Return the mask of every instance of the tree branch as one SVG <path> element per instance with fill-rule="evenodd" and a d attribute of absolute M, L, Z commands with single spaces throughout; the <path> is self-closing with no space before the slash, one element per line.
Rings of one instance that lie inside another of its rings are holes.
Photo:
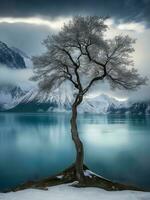
<path fill-rule="evenodd" d="M 82 91 L 82 85 L 80 81 L 80 77 L 78 72 L 78 68 L 81 66 L 77 64 L 74 60 L 69 52 L 65 49 L 58 48 L 67 54 L 72 63 L 75 67 L 74 71 L 77 79 L 78 87 L 79 90 Z"/>
<path fill-rule="evenodd" d="M 77 89 L 79 89 L 78 85 L 73 79 L 72 75 L 69 71 L 69 69 L 67 65 L 61 61 L 59 59 L 59 61 L 61 64 L 62 65 L 66 68 L 66 71 L 63 70 L 64 73 L 68 75 L 70 76 L 68 77 L 67 75 L 67 79 L 71 81 Z"/>
<path fill-rule="evenodd" d="M 127 90 L 131 90 L 136 89 L 138 85 L 142 85 L 139 83 L 140 84 L 136 83 L 138 84 L 133 84 L 133 81 L 131 85 L 129 82 L 128 82 L 121 80 L 120 80 L 116 78 L 114 78 L 110 75 L 107 76 L 115 83 L 123 87 L 123 88 Z"/>
<path fill-rule="evenodd" d="M 101 76 L 96 77 L 92 79 L 88 85 L 83 91 L 83 95 L 88 91 L 93 84 L 95 82 L 99 80 L 103 80 L 105 78 L 106 74 L 104 71 L 104 74 Z"/>
<path fill-rule="evenodd" d="M 105 67 L 105 64 L 102 63 L 92 58 L 88 49 L 88 47 L 92 44 L 87 45 L 85 46 L 86 54 L 84 54 L 88 56 L 89 60 L 90 61 L 94 62 L 94 63 L 103 67 Z"/>

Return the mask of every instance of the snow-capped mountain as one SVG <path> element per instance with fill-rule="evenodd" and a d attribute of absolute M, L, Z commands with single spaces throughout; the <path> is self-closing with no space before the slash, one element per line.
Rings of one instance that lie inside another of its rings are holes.
<path fill-rule="evenodd" d="M 24 58 L 32 59 L 29 57 L 31 56 L 29 56 L 23 51 L 18 48 L 14 47 L 11 47 L 12 50 L 17 53 Z"/>
<path fill-rule="evenodd" d="M 11 47 L 12 50 L 17 53 L 21 56 L 22 56 L 23 59 L 25 63 L 27 69 L 28 68 L 32 68 L 33 66 L 33 64 L 31 60 L 31 57 L 21 50 L 15 47 Z"/>
<path fill-rule="evenodd" d="M 21 70 L 26 70 L 26 64 L 24 58 L 28 59 L 30 58 L 26 56 L 26 54 L 21 51 L 20 51 L 17 49 L 8 47 L 8 45 L 3 42 L 0 41 L 0 67 L 3 72 L 4 69 L 4 71 L 6 70 L 5 74 L 6 78 L 10 79 L 12 72 L 13 74 Z M 28 90 L 24 90 L 19 84 L 15 83 L 14 84 L 9 82 L 9 80 L 7 81 L 6 79 L 5 83 L 0 82 L 0 110 L 5 110 L 9 108 L 11 104 L 12 104 L 22 97 L 23 96 L 24 96 L 27 91 Z M 6 83 L 7 82 L 9 83 Z"/>
<path fill-rule="evenodd" d="M 11 110 L 16 111 L 22 110 L 21 107 L 26 107 L 26 112 L 29 112 L 31 108 L 31 104 L 34 108 L 34 112 L 36 107 L 36 111 L 42 111 L 42 109 L 50 112 L 51 111 L 60 111 L 58 112 L 70 111 L 75 97 L 74 96 L 76 91 L 74 90 L 73 89 L 71 85 L 66 83 L 62 85 L 54 91 L 48 94 L 45 94 L 41 92 L 39 92 L 37 88 L 32 89 L 28 92 L 21 98 L 19 100 L 17 104 L 11 106 Z M 128 106 L 126 101 L 119 101 L 116 99 L 107 95 L 102 94 L 95 97 L 89 98 L 91 97 L 86 96 L 81 104 L 78 108 L 79 113 L 99 113 L 104 114 L 108 113 L 111 107 L 115 109 L 124 107 Z"/>
<path fill-rule="evenodd" d="M 53 92 L 48 95 L 42 94 L 44 93 L 39 93 L 37 89 L 33 89 L 28 92 L 15 103 L 11 104 L 9 110 L 9 111 L 14 112 L 39 112 L 43 111 L 52 112 L 67 112 L 71 111 L 71 106 L 73 102 L 74 98 L 74 96 L 71 89 L 60 86 L 62 87 Z M 89 113 L 106 114 L 109 112 L 110 108 L 111 107 L 115 109 L 119 109 L 123 107 L 126 107 L 127 102 L 118 101 L 118 100 L 112 97 L 103 94 L 92 98 L 86 97 L 84 99 L 81 105 L 79 106 L 78 111 L 81 113 Z"/>
<path fill-rule="evenodd" d="M 124 114 L 128 115 L 126 114 L 131 115 L 131 114 L 134 115 L 150 115 L 150 101 L 143 101 L 141 102 L 128 102 L 128 106 L 119 108 L 110 107 L 109 113 L 116 114 L 123 114 L 124 116 Z"/>
<path fill-rule="evenodd" d="M 34 88 L 27 92 L 22 93 L 22 91 L 14 93 L 14 100 L 8 103 L 6 103 L 6 98 L 8 102 L 8 96 L 4 98 L 3 99 L 3 103 L 5 102 L 4 106 L 3 107 L 3 111 L 14 112 L 70 112 L 71 110 L 71 106 L 73 102 L 74 98 L 72 92 L 71 94 L 71 89 L 64 90 L 63 88 L 58 89 L 48 95 L 43 94 L 38 92 L 37 88 Z M 150 114 L 150 102 L 140 102 L 136 103 L 127 101 L 120 101 L 113 97 L 103 94 L 102 94 L 95 97 L 85 97 L 82 103 L 78 108 L 78 111 L 81 113 L 107 114 L 121 114 L 126 115 L 130 114 L 139 115 L 145 115 Z M 0 95 L 1 97 L 1 92 Z"/>
<path fill-rule="evenodd" d="M 7 106 L 7 111 L 12 112 L 70 112 L 72 103 L 73 103 L 74 97 L 71 91 L 73 90 L 69 89 L 70 88 L 65 89 L 62 86 L 61 88 L 47 95 L 38 92 L 37 88 L 32 89 L 23 95 L 19 98 L 15 98 L 17 100 Z M 140 102 L 136 103 L 125 100 L 126 101 L 120 101 L 113 97 L 103 94 L 102 94 L 95 97 L 85 97 L 83 101 L 79 107 L 78 108 L 79 113 L 84 113 L 105 114 L 121 114 L 126 115 L 130 114 L 139 115 L 149 115 L 150 113 L 150 102 Z"/>
<path fill-rule="evenodd" d="M 112 108 L 116 109 L 119 109 L 123 107 L 126 107 L 127 105 L 127 101 L 120 101 L 113 97 L 103 94 L 99 95 L 95 97 L 91 98 L 86 97 L 82 104 L 79 108 L 79 111 L 82 112 L 95 113 L 100 114 L 98 113 L 103 114 L 108 114 L 111 106 Z"/>
<path fill-rule="evenodd" d="M 18 100 L 21 96 L 25 95 L 25 93 L 20 87 L 14 86 L 10 86 L 8 87 L 2 87 L 4 88 L 0 90 L 0 110 L 7 110 L 11 107 L 10 106 L 12 103 L 17 101 L 17 98 Z"/>
<path fill-rule="evenodd" d="M 26 68 L 25 62 L 22 56 L 18 53 L 12 49 L 10 48 L 4 43 L 0 41 L 0 64 L 5 65 L 10 68 L 22 69 Z"/>
<path fill-rule="evenodd" d="M 63 84 L 60 88 L 55 91 L 50 93 L 51 94 L 45 94 L 41 92 L 38 91 L 37 87 L 34 88 L 29 91 L 23 96 L 16 101 L 11 104 L 10 103 L 9 111 L 25 112 L 42 111 L 68 111 L 71 109 L 71 105 L 73 100 L 72 90 L 68 88 L 70 87 L 68 84 L 67 89 Z"/>

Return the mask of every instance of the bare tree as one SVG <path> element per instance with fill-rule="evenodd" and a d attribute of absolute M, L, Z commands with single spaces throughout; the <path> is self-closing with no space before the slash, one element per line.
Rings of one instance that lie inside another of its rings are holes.
<path fill-rule="evenodd" d="M 40 56 L 33 58 L 35 75 L 34 75 L 33 79 L 39 82 L 39 87 L 41 91 L 48 93 L 56 88 L 65 81 L 69 80 L 73 85 L 76 90 L 76 94 L 74 102 L 72 105 L 71 130 L 72 136 L 76 149 L 76 160 L 75 164 L 76 170 L 76 177 L 79 182 L 83 182 L 84 180 L 83 166 L 84 156 L 84 151 L 82 142 L 79 137 L 77 125 L 77 108 L 81 103 L 85 94 L 87 93 L 93 84 L 101 80 L 105 80 L 109 82 L 112 88 L 132 90 L 146 83 L 146 78 L 142 78 L 138 73 L 136 69 L 132 67 L 134 65 L 130 55 L 134 50 L 132 45 L 136 41 L 127 36 L 117 36 L 112 39 L 108 39 L 104 38 L 107 27 L 105 23 L 105 18 L 94 16 L 86 16 L 88 17 L 76 16 L 69 23 L 64 25 L 61 31 L 57 34 L 52 36 L 48 36 L 44 43 L 47 49 L 46 53 Z"/>

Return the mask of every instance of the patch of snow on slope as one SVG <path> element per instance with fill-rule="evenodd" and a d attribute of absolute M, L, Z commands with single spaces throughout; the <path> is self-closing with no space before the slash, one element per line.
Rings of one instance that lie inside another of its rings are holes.
<path fill-rule="evenodd" d="M 119 108 L 120 107 L 125 106 L 126 102 L 127 101 L 121 102 L 119 101 L 114 98 L 107 95 L 102 94 L 100 95 L 99 95 L 93 98 L 85 98 L 83 102 L 79 107 L 79 112 L 83 113 L 85 112 L 89 113 L 106 114 L 108 110 L 109 107 L 111 106 Z"/>
<path fill-rule="evenodd" d="M 29 189 L 16 192 L 2 193 L 0 193 L 0 199 L 3 200 L 47 200 L 51 199 L 52 200 L 99 200 L 97 199 L 106 200 L 131 200 L 129 199 L 136 200 L 150 200 L 150 192 L 146 192 L 128 191 L 106 191 L 102 189 L 96 188 L 78 188 L 72 187 L 66 184 L 62 184 L 64 185 L 52 186 L 54 187 L 49 187 L 47 191 L 34 189 Z"/>
<path fill-rule="evenodd" d="M 36 87 L 31 90 L 24 96 L 22 100 L 29 102 L 32 101 L 36 100 L 37 101 L 40 103 L 47 102 L 55 102 L 59 105 L 61 106 L 62 104 L 62 106 L 68 102 L 69 103 L 71 103 L 73 99 L 73 95 L 72 88 L 71 89 L 70 85 L 61 85 L 59 88 L 54 91 L 49 93 L 50 94 L 47 94 L 43 92 L 39 92 L 38 88 Z"/>
<path fill-rule="evenodd" d="M 32 68 L 33 66 L 33 64 L 30 56 L 29 56 L 23 51 L 22 50 L 15 47 L 11 47 L 11 49 L 17 53 L 19 53 L 23 58 L 27 68 Z"/>

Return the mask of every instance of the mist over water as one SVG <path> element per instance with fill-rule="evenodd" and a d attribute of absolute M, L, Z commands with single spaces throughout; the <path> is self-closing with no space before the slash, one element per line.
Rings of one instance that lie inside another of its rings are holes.
<path fill-rule="evenodd" d="M 70 114 L 58 113 L 20 114 L 4 114 L 0 114 L 0 190 L 13 187 L 21 183 L 31 180 L 36 180 L 47 176 L 54 175 L 72 164 L 75 158 L 75 149 L 71 139 L 69 122 L 70 118 Z M 145 188 L 150 188 L 150 170 L 150 153 L 149 149 L 150 143 L 150 136 L 149 132 L 150 128 L 150 117 L 133 117 L 133 118 L 117 116 L 86 115 L 84 114 L 79 116 L 78 120 L 80 135 L 85 147 L 85 162 L 91 170 L 111 180 L 139 186 Z"/>

